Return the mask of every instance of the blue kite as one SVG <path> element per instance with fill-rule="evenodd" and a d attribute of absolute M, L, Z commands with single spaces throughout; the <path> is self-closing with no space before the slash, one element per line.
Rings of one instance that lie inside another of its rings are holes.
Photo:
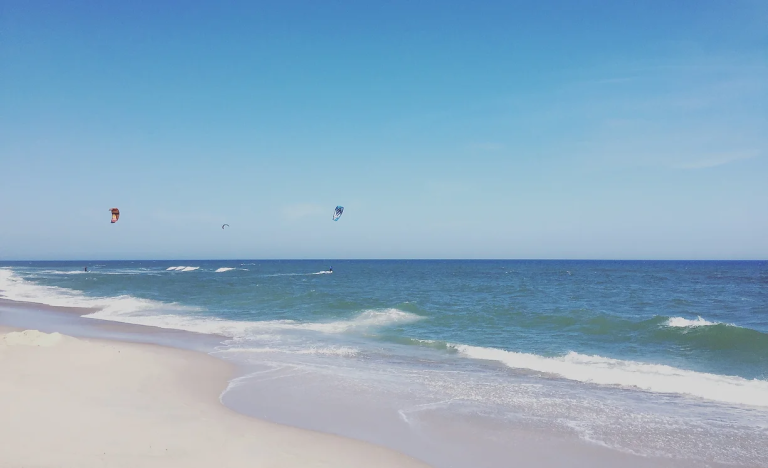
<path fill-rule="evenodd" d="M 337 206 L 335 209 L 335 211 L 333 217 L 333 221 L 338 221 L 342 214 L 344 209 L 345 208 L 341 206 Z"/>

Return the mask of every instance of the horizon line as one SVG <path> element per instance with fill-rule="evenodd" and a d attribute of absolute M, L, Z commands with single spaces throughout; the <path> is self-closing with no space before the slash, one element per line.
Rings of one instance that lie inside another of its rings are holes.
<path fill-rule="evenodd" d="M 609 258 L 204 258 L 172 258 L 144 259 L 129 258 L 129 259 L 39 259 L 4 260 L 0 258 L 0 263 L 31 262 L 158 262 L 178 261 L 183 262 L 200 261 L 204 262 L 217 261 L 335 261 L 343 262 L 348 261 L 575 261 L 587 262 L 591 261 L 620 262 L 625 261 L 639 262 L 643 261 L 652 262 L 766 262 L 768 258 L 762 259 L 757 258 L 729 259 L 687 259 L 683 258 L 673 259 Z"/>

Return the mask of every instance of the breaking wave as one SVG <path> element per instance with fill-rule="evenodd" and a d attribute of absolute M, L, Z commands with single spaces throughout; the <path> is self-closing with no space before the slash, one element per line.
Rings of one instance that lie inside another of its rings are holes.
<path fill-rule="evenodd" d="M 366 310 L 349 319 L 323 322 L 304 322 L 291 320 L 242 321 L 224 319 L 200 314 L 201 308 L 134 297 L 129 295 L 124 295 L 109 297 L 89 297 L 79 291 L 53 286 L 46 286 L 27 281 L 16 275 L 11 269 L 0 269 L 0 297 L 17 301 L 45 304 L 53 306 L 82 308 L 91 310 L 85 317 L 163 328 L 176 329 L 207 334 L 214 334 L 232 338 L 245 338 L 253 334 L 260 335 L 267 331 L 308 331 L 331 334 L 336 333 L 363 332 L 370 329 L 415 322 L 423 318 L 418 315 L 393 308 L 387 309 Z"/>
<path fill-rule="evenodd" d="M 122 316 L 128 314 L 138 314 L 197 311 L 201 309 L 174 303 L 168 303 L 126 295 L 103 297 L 90 297 L 76 290 L 52 286 L 41 285 L 26 280 L 16 275 L 11 269 L 0 269 L 0 297 L 15 301 L 36 303 L 59 307 L 66 307 L 86 309 L 95 311 L 91 315 L 100 314 L 104 316 Z"/>
<path fill-rule="evenodd" d="M 511 368 L 530 370 L 554 375 L 570 380 L 588 383 L 638 389 L 650 392 L 687 395 L 720 402 L 768 407 L 768 381 L 690 371 L 664 365 L 614 359 L 571 352 L 563 356 L 555 357 L 546 357 L 533 354 L 507 351 L 499 349 L 452 344 L 448 345 L 466 357 L 476 359 L 498 361 Z"/>
<path fill-rule="evenodd" d="M 182 272 L 198 270 L 200 267 L 185 266 L 174 266 L 166 268 L 166 271 L 184 271 Z"/>
<path fill-rule="evenodd" d="M 707 326 L 719 325 L 722 323 L 716 322 L 711 322 L 706 320 L 699 316 L 694 320 L 687 319 L 682 317 L 672 317 L 667 320 L 665 324 L 666 326 L 680 328 L 698 327 Z"/>
<path fill-rule="evenodd" d="M 332 334 L 337 333 L 362 332 L 370 329 L 377 328 L 398 324 L 411 323 L 422 318 L 418 315 L 394 309 L 383 310 L 367 310 L 348 320 L 343 320 L 324 322 L 303 322 L 292 320 L 238 321 L 207 316 L 170 314 L 138 314 L 109 311 L 99 311 L 89 315 L 89 317 L 128 323 L 189 331 L 207 334 L 221 335 L 230 338 L 246 338 L 262 335 L 266 332 L 284 331 L 308 331 Z"/>

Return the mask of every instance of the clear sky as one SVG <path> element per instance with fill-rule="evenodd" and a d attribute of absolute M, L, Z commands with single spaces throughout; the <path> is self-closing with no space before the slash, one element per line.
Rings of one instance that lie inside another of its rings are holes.
<path fill-rule="evenodd" d="M 733 259 L 768 258 L 768 1 L 749 1 L 384 1 L 58 1 L 3 0 L 0 4 L 0 259 L 253 258 L 524 258 Z M 111 226 L 109 207 L 120 207 L 121 221 Z M 340 222 L 330 221 L 335 205 L 346 206 Z"/>

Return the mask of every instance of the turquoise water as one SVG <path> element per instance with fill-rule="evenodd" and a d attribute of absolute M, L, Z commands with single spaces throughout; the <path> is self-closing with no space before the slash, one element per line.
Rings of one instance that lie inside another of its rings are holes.
<path fill-rule="evenodd" d="M 677 439 L 673 448 L 659 441 L 647 446 L 632 441 L 643 430 L 659 431 L 660 420 L 620 432 L 608 422 L 594 420 L 596 401 L 613 401 L 602 418 L 616 420 L 643 407 L 652 417 L 705 425 L 711 432 L 709 460 L 717 460 L 733 446 L 718 447 L 715 441 L 744 437 L 744 445 L 767 442 L 764 421 L 768 421 L 768 262 L 517 261 L 238 261 L 22 262 L 0 264 L 0 296 L 61 306 L 94 307 L 94 318 L 223 335 L 220 352 L 232 359 L 309 366 L 364 382 L 378 379 L 393 392 L 423 401 L 439 398 L 468 403 L 462 408 L 497 417 L 532 415 L 530 401 L 568 398 L 568 412 L 555 405 L 543 413 L 555 426 L 563 422 L 580 436 L 616 448 L 663 455 L 688 450 L 691 457 L 704 456 L 700 446 Z M 768 464 L 768 456 L 747 447 L 734 460 L 749 464 Z M 429 371 L 433 377 L 416 385 L 396 381 L 398 376 L 422 374 Z M 539 395 L 528 393 L 526 403 L 520 398 L 522 384 L 544 388 Z"/>

